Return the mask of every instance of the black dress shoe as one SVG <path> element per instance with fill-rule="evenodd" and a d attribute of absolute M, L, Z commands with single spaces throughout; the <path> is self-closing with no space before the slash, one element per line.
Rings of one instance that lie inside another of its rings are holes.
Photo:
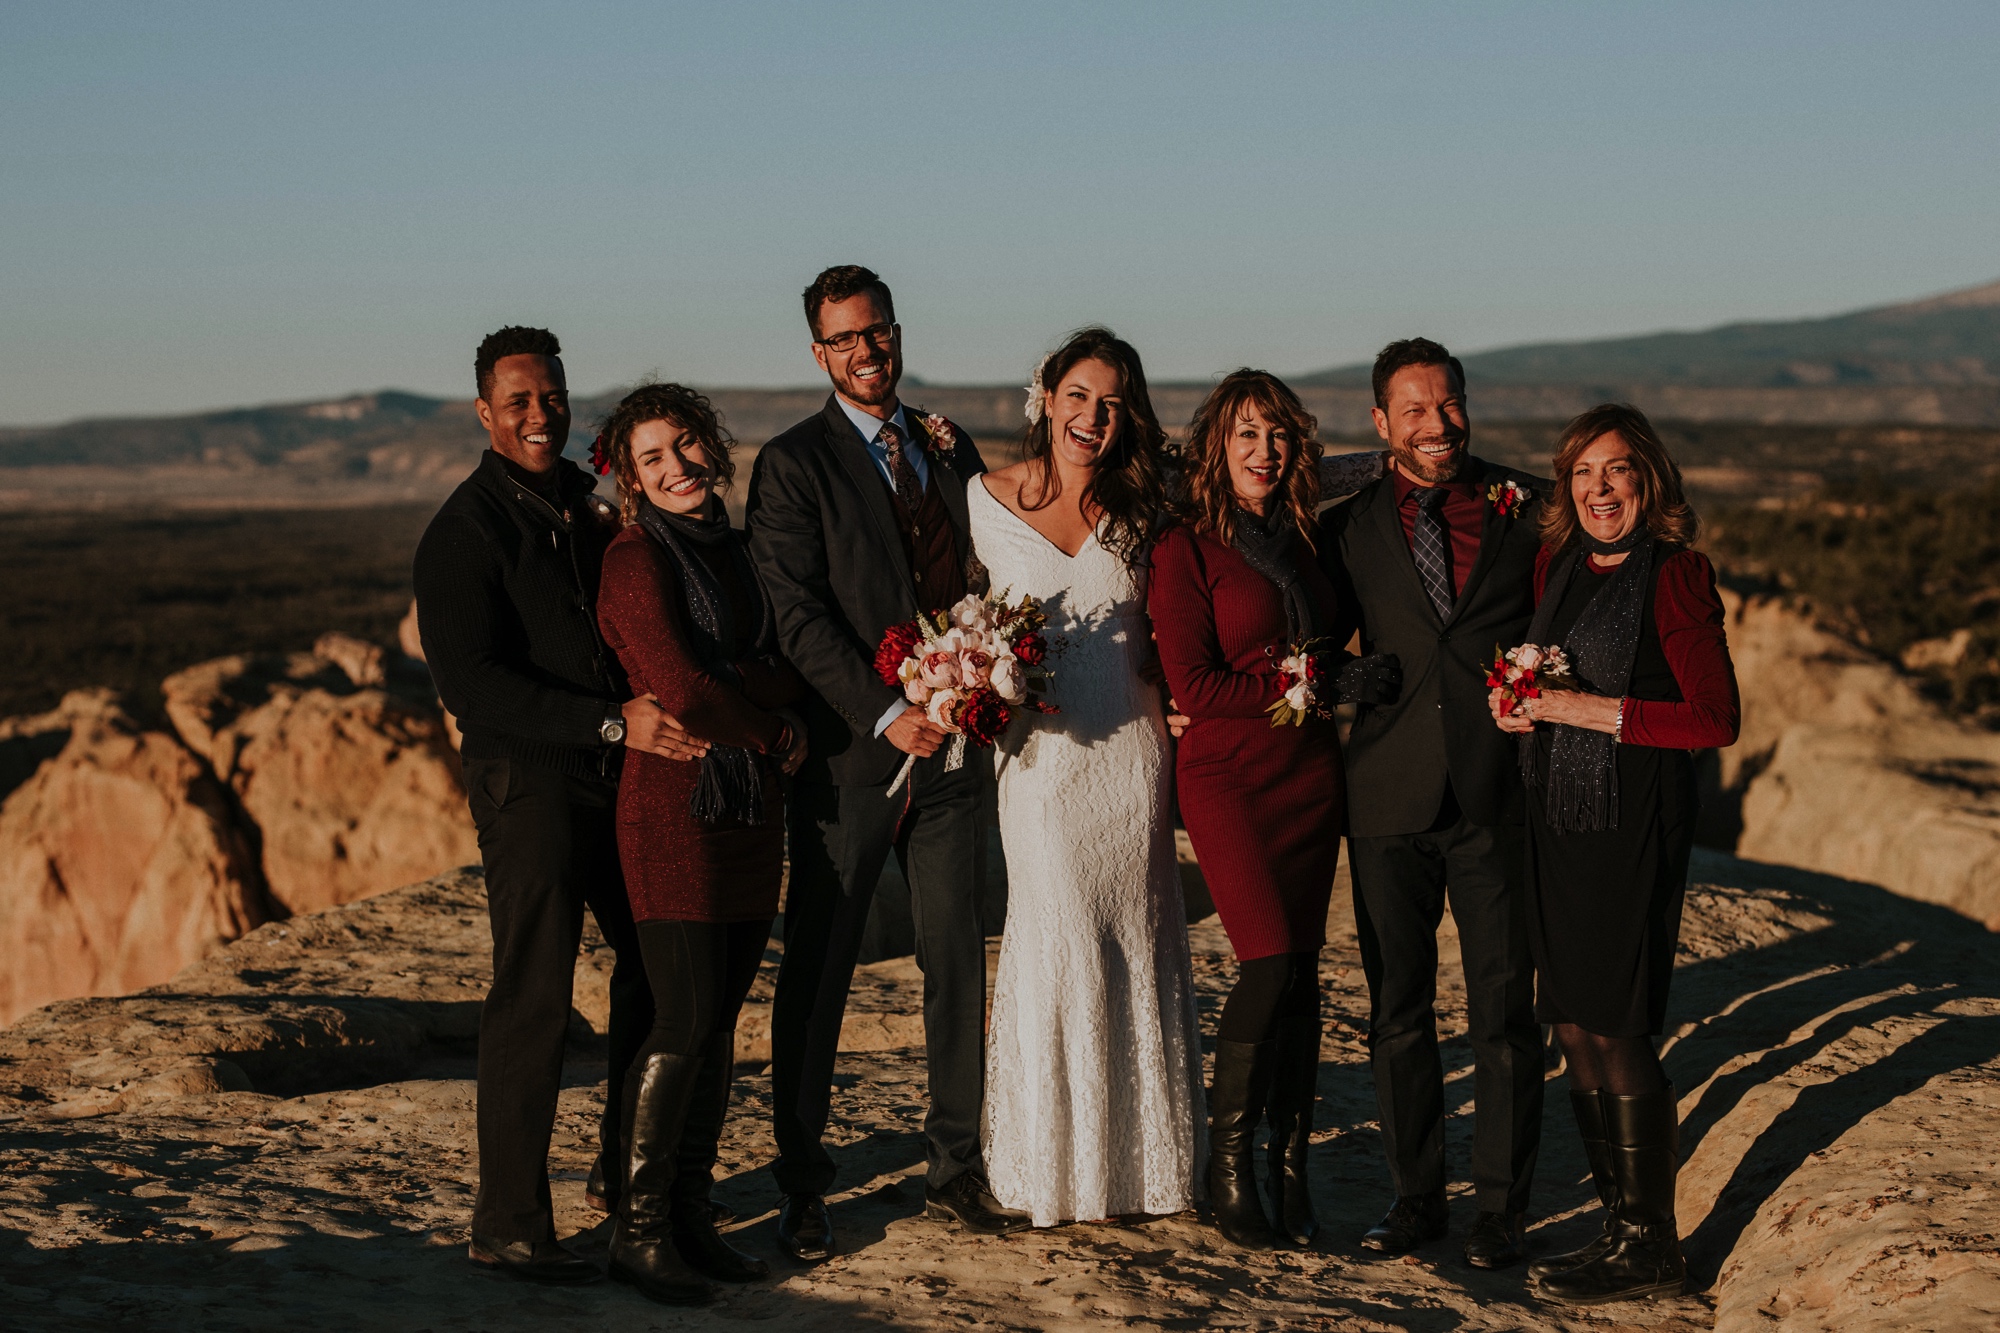
<path fill-rule="evenodd" d="M 1525 1214 L 1481 1211 L 1465 1243 L 1464 1258 L 1473 1267 L 1488 1270 L 1503 1268 L 1521 1261 L 1525 1256 Z"/>
<path fill-rule="evenodd" d="M 602 1154 L 593 1163 L 584 1191 L 586 1205 L 599 1212 L 611 1213 L 616 1211 L 618 1191 L 607 1175 Z"/>
<path fill-rule="evenodd" d="M 999 1203 L 983 1173 L 965 1172 L 941 1187 L 926 1186 L 926 1216 L 934 1220 L 956 1221 L 970 1232 L 986 1235 L 1002 1235 L 1026 1229 L 1033 1225 L 1027 1213 L 1007 1208 Z"/>
<path fill-rule="evenodd" d="M 468 1250 L 469 1260 L 483 1268 L 519 1279 L 548 1284 L 567 1285 L 595 1281 L 604 1275 L 595 1265 L 569 1251 L 554 1240 L 530 1241 L 502 1241 L 473 1233 Z"/>
<path fill-rule="evenodd" d="M 1400 1196 L 1382 1220 L 1360 1239 L 1363 1248 L 1386 1254 L 1404 1254 L 1427 1242 L 1445 1237 L 1448 1230 L 1448 1209 L 1443 1192 L 1415 1196 Z"/>
<path fill-rule="evenodd" d="M 823 1197 L 815 1192 L 783 1195 L 778 1218 L 778 1233 L 781 1244 L 796 1260 L 808 1263 L 817 1263 L 827 1259 L 834 1253 L 834 1237 L 828 1209 Z"/>

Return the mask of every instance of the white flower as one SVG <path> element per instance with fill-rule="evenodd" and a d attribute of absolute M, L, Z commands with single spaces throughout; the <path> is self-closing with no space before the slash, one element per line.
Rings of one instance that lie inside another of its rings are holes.
<path fill-rule="evenodd" d="M 1524 644 L 1507 654 L 1508 661 L 1526 670 L 1533 670 L 1543 661 L 1543 652 L 1537 645 Z"/>
<path fill-rule="evenodd" d="M 992 687 L 1007 704 L 1017 705 L 1026 700 L 1026 679 L 1018 660 L 1010 653 L 997 658 L 992 665 L 990 681 Z"/>
<path fill-rule="evenodd" d="M 974 594 L 967 594 L 949 609 L 949 618 L 956 629 L 983 631 L 990 627 L 985 600 Z"/>
<path fill-rule="evenodd" d="M 1552 646 L 1547 650 L 1546 665 L 1544 674 L 1552 677 L 1568 675 L 1570 667 L 1566 654 L 1560 646 Z"/>
<path fill-rule="evenodd" d="M 1282 673 L 1299 681 L 1304 681 L 1306 676 L 1307 660 L 1306 656 L 1294 654 L 1282 659 L 1279 666 Z"/>
<path fill-rule="evenodd" d="M 1043 408 L 1043 393 L 1037 384 L 1031 383 L 1025 389 L 1026 396 L 1025 415 L 1031 426 L 1039 422 Z"/>
<path fill-rule="evenodd" d="M 926 712 L 929 720 L 946 731 L 955 733 L 960 730 L 957 721 L 963 698 L 959 689 L 939 689 L 932 694 L 926 705 Z"/>
<path fill-rule="evenodd" d="M 926 705 L 932 694 L 932 690 L 919 679 L 909 678 L 904 681 L 904 691 L 906 699 L 913 704 L 920 706 Z"/>
<path fill-rule="evenodd" d="M 1313 700 L 1312 688 L 1308 682 L 1300 680 L 1285 692 L 1284 700 L 1294 710 L 1302 713 L 1310 710 Z"/>

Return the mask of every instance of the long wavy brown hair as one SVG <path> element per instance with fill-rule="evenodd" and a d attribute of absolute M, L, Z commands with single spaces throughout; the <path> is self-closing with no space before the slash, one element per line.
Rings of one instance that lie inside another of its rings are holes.
<path fill-rule="evenodd" d="M 683 428 L 701 447 L 715 495 L 725 493 L 734 480 L 735 464 L 730 451 L 734 442 L 708 399 L 698 391 L 676 383 L 643 384 L 625 395 L 604 422 L 593 446 L 593 454 L 608 460 L 618 488 L 621 521 L 628 526 L 636 521 L 643 492 L 632 455 L 631 436 L 638 424 L 661 419 Z"/>
<path fill-rule="evenodd" d="M 1606 403 L 1587 410 L 1568 422 L 1558 438 L 1552 466 L 1556 482 L 1555 493 L 1543 507 L 1539 530 L 1544 546 L 1560 552 L 1574 538 L 1580 526 L 1569 474 L 1588 446 L 1607 434 L 1617 434 L 1631 451 L 1639 495 L 1640 521 L 1658 538 L 1682 547 L 1692 546 L 1699 529 L 1699 518 L 1685 496 L 1681 472 L 1643 411 L 1629 404 Z"/>
<path fill-rule="evenodd" d="M 1294 447 L 1277 497 L 1302 538 L 1311 547 L 1319 498 L 1319 465 L 1323 448 L 1316 435 L 1317 421 L 1287 384 L 1268 372 L 1244 367 L 1226 376 L 1195 411 L 1182 452 L 1186 493 L 1178 506 L 1185 521 L 1197 531 L 1211 534 L 1226 544 L 1233 539 L 1237 501 L 1229 471 L 1227 445 L 1235 426 L 1249 406 L 1255 406 L 1269 424 L 1290 434 Z"/>
<path fill-rule="evenodd" d="M 1151 404 L 1144 370 L 1137 350 L 1105 327 L 1093 326 L 1077 330 L 1040 365 L 1033 387 L 1052 395 L 1072 368 L 1086 360 L 1098 360 L 1119 374 L 1125 416 L 1116 443 L 1094 470 L 1081 502 L 1086 514 L 1094 507 L 1103 513 L 1099 544 L 1130 566 L 1138 566 L 1158 533 L 1167 510 L 1162 454 L 1167 440 Z M 1030 511 L 1048 507 L 1062 492 L 1054 461 L 1050 417 L 1044 410 L 1028 427 L 1021 450 L 1033 481 L 1022 487 L 1021 505 Z"/>

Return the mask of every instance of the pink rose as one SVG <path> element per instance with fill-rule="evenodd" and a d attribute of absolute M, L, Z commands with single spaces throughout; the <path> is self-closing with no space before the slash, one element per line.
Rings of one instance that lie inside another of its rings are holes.
<path fill-rule="evenodd" d="M 969 648 L 960 652 L 958 659 L 960 682 L 966 689 L 977 689 L 989 683 L 993 662 L 993 656 L 982 648 Z"/>
<path fill-rule="evenodd" d="M 955 688 L 961 683 L 957 655 L 948 651 L 932 651 L 923 657 L 917 678 L 925 685 L 934 690 Z"/>

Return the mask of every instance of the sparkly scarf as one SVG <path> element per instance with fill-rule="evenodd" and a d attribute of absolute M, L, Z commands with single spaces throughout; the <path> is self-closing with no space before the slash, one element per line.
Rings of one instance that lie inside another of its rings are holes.
<path fill-rule="evenodd" d="M 720 502 L 713 500 L 706 516 L 667 514 L 642 497 L 638 515 L 639 525 L 665 550 L 678 569 L 688 612 L 693 652 L 702 669 L 721 680 L 736 681 L 741 677 L 732 660 L 731 649 L 738 639 L 721 583 L 695 548 L 707 548 L 734 566 L 741 584 L 753 591 L 759 628 L 752 656 L 774 656 L 776 639 L 772 609 L 748 559 L 740 535 L 734 531 Z M 697 784 L 689 802 L 692 813 L 708 825 L 728 819 L 754 826 L 764 823 L 762 757 L 744 747 L 712 745 L 701 760 Z"/>
<path fill-rule="evenodd" d="M 1525 641 L 1542 646 L 1576 572 L 1588 555 L 1630 552 L 1592 596 L 1562 642 L 1579 688 L 1615 698 L 1625 695 L 1635 663 L 1647 597 L 1651 585 L 1657 542 L 1643 525 L 1618 542 L 1602 543 L 1585 536 L 1553 568 Z M 1616 739 L 1610 734 L 1563 724 L 1553 724 L 1519 738 L 1520 767 L 1530 793 L 1542 797 L 1549 825 L 1557 832 L 1616 830 L 1619 816 Z"/>

